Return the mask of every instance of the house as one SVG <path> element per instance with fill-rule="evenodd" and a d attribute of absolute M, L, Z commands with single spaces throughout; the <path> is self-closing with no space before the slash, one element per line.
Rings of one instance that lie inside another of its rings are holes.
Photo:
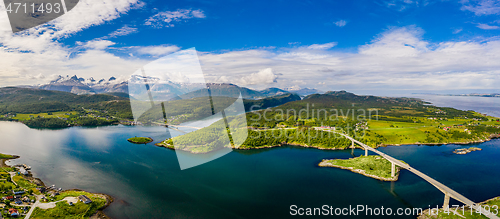
<path fill-rule="evenodd" d="M 37 188 L 40 192 L 41 193 L 45 193 L 46 192 L 46 188 L 42 187 L 41 188 Z"/>
<path fill-rule="evenodd" d="M 24 175 L 28 175 L 29 173 L 24 167 L 20 167 L 19 170 L 20 173 Z"/>
<path fill-rule="evenodd" d="M 79 198 L 79 200 L 86 204 L 88 204 L 92 203 L 92 200 L 85 195 L 80 195 Z"/>
<path fill-rule="evenodd" d="M 12 196 L 7 196 L 2 198 L 5 200 L 11 200 L 11 201 L 15 198 Z"/>
<path fill-rule="evenodd" d="M 16 195 L 24 194 L 26 192 L 22 190 L 18 191 L 13 191 L 13 194 Z"/>
<path fill-rule="evenodd" d="M 23 204 L 21 203 L 23 202 L 19 199 L 15 199 L 15 201 L 14 202 L 19 205 Z"/>
<path fill-rule="evenodd" d="M 19 216 L 19 213 L 17 209 L 11 208 L 10 210 L 9 208 L 9 213 L 12 217 L 16 217 Z"/>

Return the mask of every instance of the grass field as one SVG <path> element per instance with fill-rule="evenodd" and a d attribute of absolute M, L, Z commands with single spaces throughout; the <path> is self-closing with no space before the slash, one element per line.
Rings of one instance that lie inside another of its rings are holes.
<path fill-rule="evenodd" d="M 489 218 L 482 214 L 476 213 L 476 210 L 470 210 L 470 208 L 466 207 L 462 209 L 461 205 L 457 210 L 456 206 L 451 206 L 449 210 L 440 209 L 436 216 L 435 215 L 429 216 L 429 213 L 424 214 L 425 217 L 418 217 L 423 219 L 428 218 L 451 219 L 464 219 L 462 218 L 471 219 L 485 219 Z M 498 206 L 500 206 L 500 197 L 497 197 L 493 199 L 482 203 L 481 202 L 481 206 L 485 207 L 486 209 L 490 208 L 490 212 L 491 210 L 494 214 L 496 210 L 497 216 L 500 216 L 500 212 L 498 210 Z M 458 212 L 461 216 L 456 215 Z M 456 210 L 457 213 L 455 213 Z M 433 213 L 436 214 L 436 212 Z"/>
<path fill-rule="evenodd" d="M 39 118 L 37 117 L 44 118 L 69 118 L 69 115 L 66 114 L 69 114 L 74 115 L 78 113 L 76 112 L 53 112 L 52 115 L 49 115 L 49 113 L 30 114 L 16 114 L 16 116 L 11 118 L 21 121 L 23 121 L 28 120 L 32 118 Z"/>
<path fill-rule="evenodd" d="M 13 155 L 1 154 L 0 152 L 0 159 L 11 159 L 15 157 Z"/>
<path fill-rule="evenodd" d="M 370 155 L 372 156 L 362 156 L 350 159 L 338 159 L 326 161 L 329 163 L 338 166 L 347 167 L 351 167 L 357 170 L 363 170 L 367 174 L 373 175 L 384 178 L 391 178 L 391 172 L 392 164 L 388 160 L 384 159 L 380 156 Z"/>
<path fill-rule="evenodd" d="M 36 188 L 36 184 L 32 183 L 29 181 L 23 178 L 22 176 L 17 175 L 13 177 L 14 182 L 15 182 L 21 187 L 25 189 L 29 189 Z"/>
<path fill-rule="evenodd" d="M 467 142 L 482 140 L 488 138 L 491 133 L 488 132 L 476 133 L 470 131 L 479 125 L 483 125 L 486 127 L 496 127 L 500 126 L 500 122 L 496 122 L 496 118 L 492 121 L 477 121 L 470 119 L 461 118 L 453 119 L 432 119 L 424 117 L 407 117 L 416 122 L 403 122 L 379 120 L 372 120 L 368 121 L 369 130 L 366 131 L 364 137 L 364 142 L 372 146 L 382 143 L 387 145 L 394 144 L 400 145 L 403 144 L 430 143 L 444 143 Z M 489 118 L 493 119 L 494 117 Z"/>
<path fill-rule="evenodd" d="M 105 206 L 106 200 L 99 195 L 86 192 L 82 191 L 64 191 L 59 195 L 55 197 L 55 201 L 63 200 L 66 197 L 77 197 L 81 195 L 85 195 L 91 199 L 93 203 L 87 204 L 83 203 L 79 201 L 72 206 L 71 206 L 65 201 L 60 202 L 56 203 L 56 207 L 49 209 L 43 210 L 39 208 L 35 209 L 31 218 L 43 219 L 54 218 L 58 219 L 81 218 L 87 218 L 94 214 L 97 210 Z"/>

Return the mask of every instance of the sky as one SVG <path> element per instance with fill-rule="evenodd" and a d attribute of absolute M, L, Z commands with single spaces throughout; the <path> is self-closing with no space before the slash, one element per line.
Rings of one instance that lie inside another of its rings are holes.
<path fill-rule="evenodd" d="M 323 91 L 336 90 L 346 90 L 361 94 L 374 94 L 393 95 L 411 93 L 441 93 L 500 92 L 498 88 L 500 65 L 500 0 L 362 0 L 350 1 L 302 0 L 298 1 L 286 0 L 245 1 L 241 0 L 197 0 L 175 1 L 153 0 L 80 0 L 76 7 L 64 15 L 44 25 L 13 34 L 4 4 L 0 4 L 0 86 L 30 85 L 47 83 L 59 75 L 75 75 L 86 78 L 92 77 L 96 79 L 114 77 L 125 80 L 138 69 L 152 61 L 181 50 L 196 48 L 207 82 L 231 83 L 256 89 L 272 87 L 287 88 L 315 88 Z"/>

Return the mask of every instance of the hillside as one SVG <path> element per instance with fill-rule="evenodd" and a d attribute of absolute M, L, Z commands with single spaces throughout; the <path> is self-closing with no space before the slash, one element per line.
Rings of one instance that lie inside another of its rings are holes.
<path fill-rule="evenodd" d="M 164 103 L 166 116 L 169 123 L 172 124 L 176 124 L 208 117 L 212 115 L 212 108 L 208 97 L 197 97 L 190 99 L 185 99 L 169 101 Z M 270 97 L 257 100 L 243 99 L 245 111 L 264 109 L 267 108 L 281 105 L 286 103 L 300 100 L 299 96 L 295 94 L 286 94 L 278 96 Z M 156 106 L 145 112 L 138 120 L 143 123 L 156 122 L 163 122 L 163 111 L 160 105 L 156 105 Z M 214 113 L 218 113 L 228 107 L 236 101 L 237 98 L 220 96 L 213 96 L 212 100 L 214 104 Z"/>
<path fill-rule="evenodd" d="M 281 146 L 287 144 L 324 149 L 347 149 L 350 145 L 350 141 L 331 132 L 342 132 L 350 135 L 368 145 L 375 147 L 386 145 L 419 144 L 429 144 L 468 143 L 483 142 L 500 135 L 500 119 L 470 111 L 463 111 L 451 108 L 433 106 L 419 99 L 405 98 L 394 98 L 356 95 L 345 91 L 333 91 L 322 94 L 315 94 L 308 96 L 302 100 L 292 101 L 270 109 L 248 112 L 246 116 L 250 127 L 247 140 L 241 145 L 232 146 L 241 149 L 250 149 Z M 191 133 L 187 136 L 180 136 L 174 141 L 168 139 L 163 142 L 163 146 L 172 145 L 172 142 L 183 142 L 188 146 L 190 139 L 205 139 L 211 142 L 221 137 L 211 134 L 216 127 L 207 127 L 206 129 Z M 204 142 L 197 142 L 198 145 L 204 145 Z"/>

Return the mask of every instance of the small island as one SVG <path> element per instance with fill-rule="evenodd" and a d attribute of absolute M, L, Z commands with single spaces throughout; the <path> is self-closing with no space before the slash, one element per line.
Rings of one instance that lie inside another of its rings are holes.
<path fill-rule="evenodd" d="M 18 158 L 20 156 L 0 154 L 0 218 L 14 218 L 18 217 L 23 218 L 93 218 L 102 219 L 109 218 L 101 211 L 111 204 L 113 200 L 109 195 L 93 193 L 79 190 L 64 190 L 57 188 L 53 185 L 48 187 L 38 178 L 34 178 L 30 172 L 31 166 L 24 164 L 20 164 L 11 166 L 4 163 L 8 160 Z"/>
<path fill-rule="evenodd" d="M 128 141 L 135 144 L 145 144 L 153 142 L 153 139 L 149 137 L 132 137 L 134 138 L 130 138 L 126 140 Z"/>
<path fill-rule="evenodd" d="M 321 167 L 332 167 L 350 170 L 350 171 L 383 181 L 397 181 L 400 173 L 400 168 L 396 166 L 394 177 L 391 176 L 392 163 L 380 156 L 370 155 L 372 156 L 362 156 L 354 158 L 347 159 L 340 159 L 324 160 L 318 165 Z"/>
<path fill-rule="evenodd" d="M 471 148 L 466 148 L 458 149 L 454 150 L 453 153 L 461 155 L 464 155 L 470 153 L 474 151 L 480 151 L 483 149 L 476 147 L 469 147 Z"/>

